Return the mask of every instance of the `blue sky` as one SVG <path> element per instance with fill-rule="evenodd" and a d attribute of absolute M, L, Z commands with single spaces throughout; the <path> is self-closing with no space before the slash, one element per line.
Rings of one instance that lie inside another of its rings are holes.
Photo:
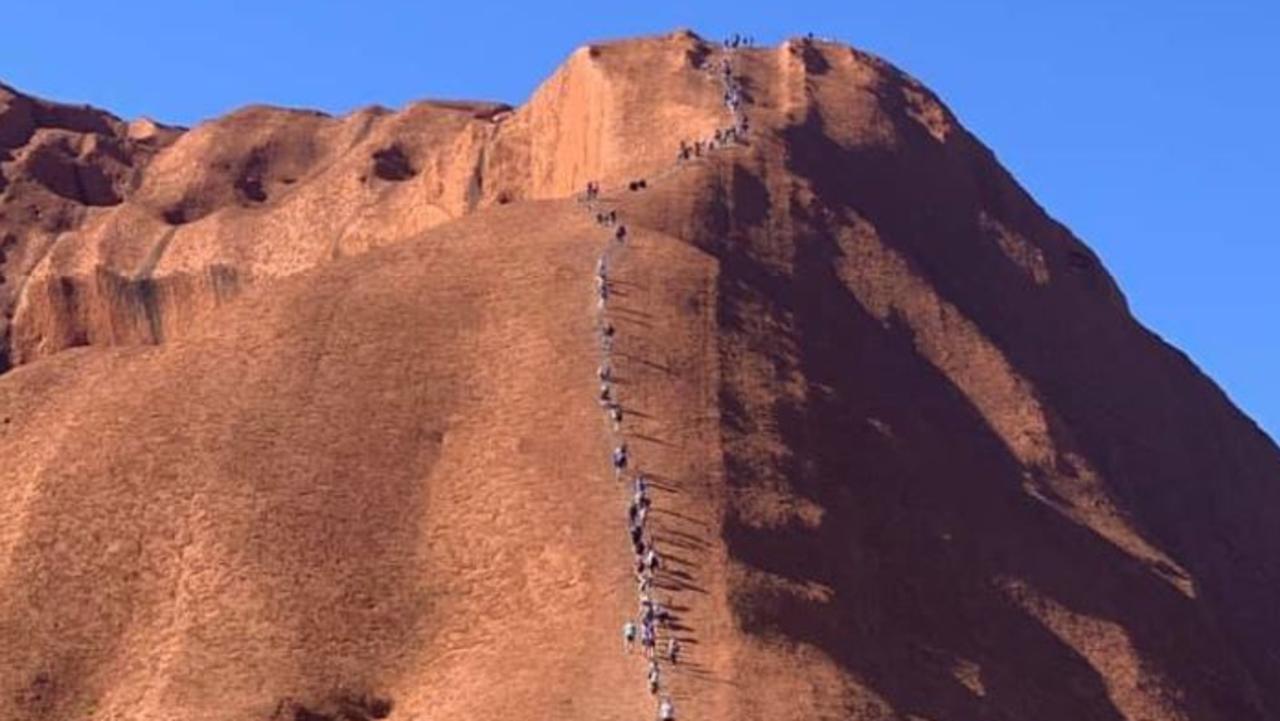
<path fill-rule="evenodd" d="M 186 125 L 254 101 L 342 112 L 372 102 L 394 107 L 419 97 L 457 97 L 520 102 L 574 47 L 590 40 L 690 27 L 712 38 L 737 30 L 770 42 L 808 31 L 836 37 L 886 57 L 933 87 L 1049 211 L 1098 251 L 1120 282 L 1138 318 L 1187 353 L 1275 437 L 1280 436 L 1280 386 L 1270 375 L 1280 367 L 1280 290 L 1273 280 L 1280 258 L 1273 215 L 1280 205 L 1280 4 L 1273 0 L 1065 2 L 912 0 L 757 2 L 340 2 L 280 0 L 103 3 L 44 1 L 7 3 L 0 80 L 44 97 L 99 105 L 127 118 L 142 114 Z"/>

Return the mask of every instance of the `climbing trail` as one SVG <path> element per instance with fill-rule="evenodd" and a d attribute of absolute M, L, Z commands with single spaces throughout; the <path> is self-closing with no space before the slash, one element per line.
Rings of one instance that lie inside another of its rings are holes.
<path fill-rule="evenodd" d="M 659 699 L 657 717 L 663 721 L 670 721 L 676 715 L 663 674 L 675 674 L 682 648 L 673 630 L 680 624 L 675 611 L 654 599 L 655 574 L 663 567 L 663 557 L 646 522 L 652 507 L 649 491 L 650 481 L 627 445 L 626 420 L 615 377 L 615 351 L 620 341 L 611 318 L 609 302 L 614 289 L 610 279 L 628 247 L 628 229 L 617 210 L 602 206 L 600 184 L 590 181 L 580 201 L 606 233 L 605 244 L 596 262 L 596 327 L 600 350 L 597 370 L 598 398 L 608 429 L 610 460 L 616 478 L 628 491 L 628 535 L 634 555 L 634 568 L 637 587 L 639 623 L 629 620 L 623 626 L 624 643 L 629 653 L 638 637 L 647 663 L 647 682 L 650 693 Z M 724 42 L 718 64 L 711 64 L 711 72 L 722 87 L 724 104 L 733 121 L 727 127 L 717 128 L 708 138 L 680 142 L 676 162 L 651 178 L 629 181 L 627 191 L 641 191 L 679 171 L 685 163 L 709 153 L 745 144 L 749 122 L 742 109 L 742 87 L 733 72 L 733 52 L 745 42 L 737 35 Z"/>

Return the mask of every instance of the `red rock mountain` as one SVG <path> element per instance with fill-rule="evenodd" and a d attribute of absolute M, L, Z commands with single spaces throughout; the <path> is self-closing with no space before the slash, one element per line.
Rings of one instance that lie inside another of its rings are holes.
<path fill-rule="evenodd" d="M 660 669 L 679 719 L 1258 721 L 1280 718 L 1280 451 L 1194 364 L 1134 320 L 1119 289 L 1090 250 L 1042 210 L 929 90 L 880 59 L 838 44 L 804 41 L 732 51 L 684 33 L 580 48 L 523 106 L 425 101 L 395 112 L 373 107 L 342 117 L 256 106 L 183 130 L 0 90 L 0 261 L 4 372 L 0 384 L 0 718 L 130 720 L 643 719 L 655 714 L 640 653 L 624 654 L 620 626 L 638 610 L 624 488 L 609 468 L 610 430 L 597 403 L 596 259 L 613 234 L 591 212 L 615 210 L 630 232 L 610 264 L 615 383 L 632 464 L 652 477 L 650 529 L 664 560 L 654 593 L 673 611 L 684 658 Z M 676 162 L 677 147 L 726 125 L 721 65 L 728 56 L 750 126 L 744 142 Z M 601 202 L 590 211 L 574 197 L 592 179 L 602 183 Z"/>

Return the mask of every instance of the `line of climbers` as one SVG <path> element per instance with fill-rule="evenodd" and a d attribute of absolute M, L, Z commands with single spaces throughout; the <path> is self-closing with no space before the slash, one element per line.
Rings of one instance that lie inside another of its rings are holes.
<path fill-rule="evenodd" d="M 643 472 L 633 471 L 627 513 L 628 533 L 635 559 L 634 568 L 639 599 L 638 622 L 628 619 L 623 626 L 624 648 L 630 654 L 638 638 L 648 665 L 647 680 L 650 693 L 659 698 L 657 713 L 658 721 L 675 721 L 675 708 L 662 680 L 662 659 L 673 667 L 679 663 L 681 645 L 674 633 L 675 617 L 670 608 L 655 599 L 653 593 L 655 577 L 663 562 L 647 523 L 652 503 L 649 493 L 649 480 Z M 624 482 L 635 467 L 622 430 L 624 411 L 616 390 L 613 359 L 617 333 L 608 313 L 612 290 L 611 280 L 615 251 L 624 248 L 628 228 L 620 221 L 616 208 L 606 211 L 598 206 L 601 185 L 593 181 L 587 183 L 583 200 L 598 225 L 609 230 L 609 238 L 596 263 L 597 319 L 601 359 L 596 372 L 599 385 L 598 401 L 605 413 L 611 432 L 611 462 L 616 480 Z M 723 42 L 726 55 L 721 61 L 717 74 L 723 86 L 723 100 L 734 121 L 729 127 L 716 130 L 710 138 L 689 143 L 681 140 L 678 161 L 684 161 L 710 151 L 744 142 L 749 125 L 742 109 L 743 97 L 740 82 L 734 77 L 731 59 L 732 51 L 742 45 L 751 46 L 753 40 L 736 35 Z M 628 182 L 628 190 L 633 192 L 648 189 L 645 178 Z M 659 628 L 666 631 L 664 644 L 659 637 Z"/>
<path fill-rule="evenodd" d="M 710 138 L 696 140 L 689 142 L 681 139 L 677 156 L 677 161 L 687 161 L 694 157 L 701 157 L 704 151 L 711 151 L 744 142 L 749 129 L 749 121 L 742 109 L 744 98 L 743 90 L 740 81 L 734 76 L 731 58 L 727 56 L 721 59 L 717 75 L 723 86 L 722 100 L 734 120 L 728 127 L 716 129 Z M 725 47 L 738 47 L 727 43 Z"/>

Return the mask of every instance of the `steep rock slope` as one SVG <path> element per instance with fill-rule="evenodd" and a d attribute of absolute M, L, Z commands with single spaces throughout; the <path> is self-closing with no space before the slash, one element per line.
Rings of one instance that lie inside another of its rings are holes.
<path fill-rule="evenodd" d="M 688 658 L 667 673 L 682 719 L 1280 719 L 1280 666 L 1269 648 L 1280 635 L 1280 529 L 1268 519 L 1280 492 L 1280 452 L 1183 357 L 1137 324 L 1097 258 L 1034 203 L 926 89 L 882 61 L 842 46 L 800 41 L 733 53 L 752 125 L 748 144 L 671 167 L 677 144 L 724 124 L 714 75 L 724 51 L 682 34 L 580 48 L 523 108 L 432 104 L 338 118 L 254 108 L 182 133 L 160 129 L 109 207 L 68 198 L 76 214 L 37 261 L 23 252 L 11 347 L 20 367 L 0 377 L 0 646 L 0 709 L 10 718 L 633 718 L 652 714 L 640 659 L 623 654 L 617 628 L 635 609 L 621 488 L 612 480 L 594 390 L 591 272 L 604 233 L 568 195 L 595 178 L 631 231 L 614 276 L 619 391 L 635 461 L 654 477 L 656 539 L 669 560 L 659 591 L 676 611 Z M 89 137 L 130 135 L 111 119 Z"/>

